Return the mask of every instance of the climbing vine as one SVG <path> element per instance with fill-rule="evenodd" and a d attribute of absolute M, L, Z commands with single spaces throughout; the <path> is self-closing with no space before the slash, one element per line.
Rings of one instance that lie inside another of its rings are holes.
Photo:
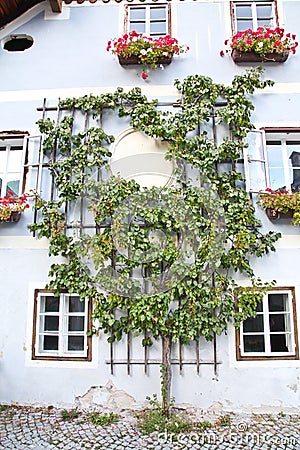
<path fill-rule="evenodd" d="M 70 111 L 59 124 L 47 119 L 38 123 L 44 138 L 44 150 L 49 155 L 51 172 L 54 178 L 58 195 L 56 200 L 47 201 L 37 197 L 36 208 L 40 213 L 40 220 L 30 226 L 40 237 L 45 236 L 50 240 L 50 255 L 60 255 L 66 258 L 65 262 L 51 266 L 49 287 L 57 291 L 66 290 L 93 299 L 93 333 L 99 329 L 108 334 L 110 342 L 121 339 L 123 333 L 145 334 L 143 345 L 151 345 L 153 339 L 163 339 L 164 390 L 164 409 L 167 414 L 170 401 L 171 369 L 170 355 L 172 342 L 188 343 L 203 336 L 208 340 L 223 332 L 231 320 L 237 328 L 245 318 L 255 315 L 256 305 L 270 286 L 255 276 L 250 261 L 251 256 L 259 257 L 275 249 L 274 243 L 280 235 L 272 232 L 262 234 L 255 210 L 243 186 L 243 176 L 238 170 L 237 162 L 241 157 L 247 133 L 252 127 L 251 116 L 253 109 L 249 94 L 272 84 L 271 80 L 261 81 L 261 69 L 251 69 L 244 74 L 235 77 L 229 86 L 214 83 L 209 77 L 194 75 L 174 83 L 180 95 L 176 111 L 161 111 L 156 101 L 148 101 L 137 87 L 126 94 L 120 87 L 112 94 L 68 99 L 60 102 L 60 107 Z M 102 117 L 104 111 L 116 111 L 119 117 L 128 117 L 132 127 L 152 137 L 169 142 L 166 158 L 175 162 L 177 167 L 177 180 L 172 187 L 143 189 L 136 182 L 108 176 L 110 145 L 115 139 L 100 127 L 91 127 L 84 132 L 73 134 L 74 121 L 72 113 L 77 110 L 84 112 L 92 111 L 95 118 Z M 68 236 L 65 229 L 66 219 L 63 208 L 66 204 L 83 198 L 88 199 L 87 206 L 93 214 L 98 231 L 95 235 Z M 220 140 L 208 135 L 207 126 L 213 118 L 218 126 L 228 131 Z M 237 286 L 233 273 L 238 271 L 248 278 L 248 288 Z M 164 241 L 154 241 L 158 229 Z M 94 272 L 87 267 L 86 260 L 93 262 Z M 134 219 L 127 223 L 129 210 Z M 226 164 L 227 170 L 218 170 L 222 164 Z M 96 169 L 101 176 L 93 177 Z M 60 158 L 53 158 L 53 154 L 60 154 Z"/>

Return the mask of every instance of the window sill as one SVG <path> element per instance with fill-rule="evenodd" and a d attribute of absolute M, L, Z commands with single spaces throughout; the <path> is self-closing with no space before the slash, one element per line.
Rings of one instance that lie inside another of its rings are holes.
<path fill-rule="evenodd" d="M 123 66 L 132 65 L 138 65 L 143 64 L 137 55 L 133 55 L 128 57 L 124 57 L 121 55 L 116 55 L 118 56 L 119 64 Z M 159 65 L 161 64 L 165 65 L 169 65 L 172 61 L 172 56 L 167 56 L 169 57 L 164 56 L 164 57 L 159 58 L 157 62 L 154 64 Z"/>
<path fill-rule="evenodd" d="M 269 53 L 263 56 L 261 56 L 253 52 L 242 52 L 235 49 L 233 49 L 231 56 L 233 60 L 236 64 L 243 63 L 252 63 L 256 62 L 259 63 L 263 62 L 274 63 L 282 63 L 286 61 L 289 55 L 289 53 Z"/>

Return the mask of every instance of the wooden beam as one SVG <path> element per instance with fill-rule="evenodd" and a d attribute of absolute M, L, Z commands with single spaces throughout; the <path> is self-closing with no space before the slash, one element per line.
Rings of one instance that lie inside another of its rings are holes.
<path fill-rule="evenodd" d="M 59 13 L 62 12 L 62 0 L 48 0 L 50 1 L 50 5 L 53 12 Z"/>

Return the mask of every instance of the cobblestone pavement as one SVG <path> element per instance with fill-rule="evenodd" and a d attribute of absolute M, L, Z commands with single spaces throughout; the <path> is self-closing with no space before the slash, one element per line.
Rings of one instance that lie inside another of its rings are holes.
<path fill-rule="evenodd" d="M 211 421 L 212 426 L 202 431 L 192 432 L 188 434 L 179 434 L 176 439 L 173 435 L 153 433 L 149 435 L 143 435 L 138 431 L 135 414 L 126 412 L 121 413 L 119 422 L 114 425 L 102 426 L 97 426 L 92 423 L 89 417 L 90 411 L 81 410 L 79 416 L 70 420 L 64 420 L 62 416 L 62 410 L 50 407 L 8 406 L 0 405 L 0 449 L 31 450 L 48 450 L 55 449 L 74 450 L 81 449 L 106 450 L 145 449 L 162 450 L 199 449 L 207 450 L 224 449 L 245 449 L 266 450 L 281 449 L 300 450 L 300 415 L 286 415 L 282 413 L 271 415 L 254 414 L 244 415 L 233 414 L 215 415 Z M 198 422 L 203 422 L 208 416 L 203 415 L 202 420 L 197 416 Z M 220 418 L 225 419 L 223 424 L 228 426 L 220 426 Z"/>

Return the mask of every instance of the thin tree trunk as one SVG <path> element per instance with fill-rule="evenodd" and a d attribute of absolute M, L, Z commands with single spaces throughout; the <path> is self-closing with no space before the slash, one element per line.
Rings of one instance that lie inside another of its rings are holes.
<path fill-rule="evenodd" d="M 171 344 L 172 346 L 171 336 L 162 336 L 162 373 L 161 384 L 162 400 L 163 412 L 166 417 L 170 417 L 170 411 L 171 389 L 172 370 L 171 363 Z"/>

